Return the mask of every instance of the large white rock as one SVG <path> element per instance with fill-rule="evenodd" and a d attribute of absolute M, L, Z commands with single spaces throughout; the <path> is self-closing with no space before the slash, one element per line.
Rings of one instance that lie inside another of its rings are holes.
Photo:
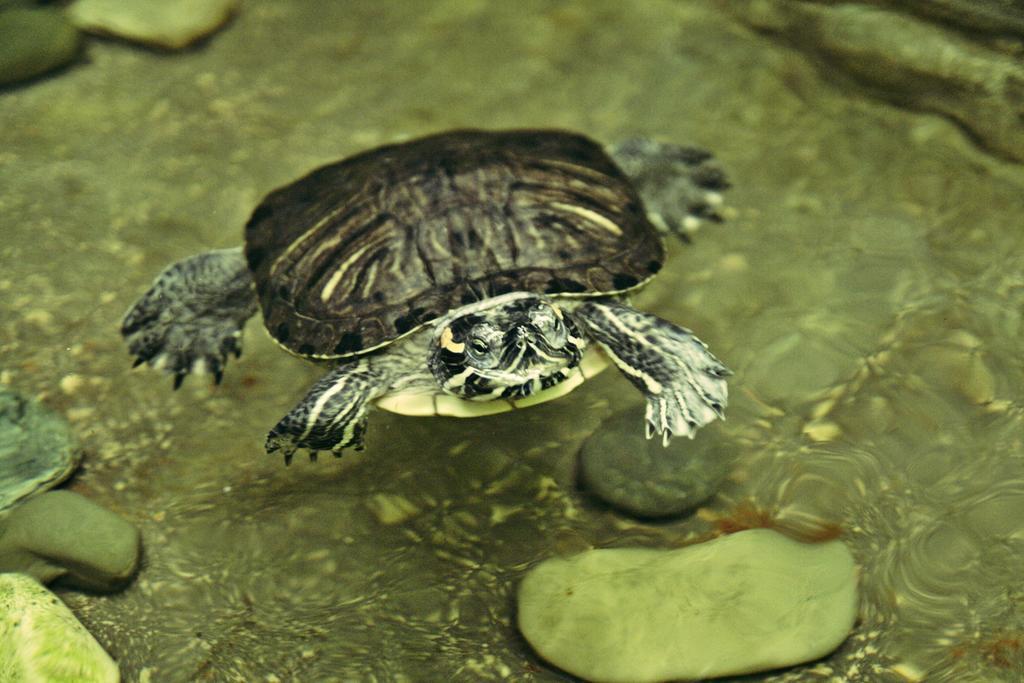
<path fill-rule="evenodd" d="M 171 49 L 181 49 L 216 31 L 230 18 L 236 9 L 239 0 L 77 0 L 69 9 L 69 17 L 76 26 L 85 31 L 116 36 L 143 43 Z"/>
<path fill-rule="evenodd" d="M 1 573 L 0 578 L 0 681 L 7 683 L 54 683 L 59 681 L 99 683 L 116 683 L 121 678 L 116 664 L 59 598 L 29 576 L 15 573 Z"/>
<path fill-rule="evenodd" d="M 564 670 L 592 681 L 633 683 L 736 675 L 783 667 L 819 658 L 835 649 L 847 636 L 857 615 L 857 569 L 848 548 L 840 541 L 812 545 L 800 543 L 768 529 L 745 531 L 681 549 L 597 549 L 565 559 L 548 559 L 526 573 L 518 593 L 518 628 L 541 657 Z"/>

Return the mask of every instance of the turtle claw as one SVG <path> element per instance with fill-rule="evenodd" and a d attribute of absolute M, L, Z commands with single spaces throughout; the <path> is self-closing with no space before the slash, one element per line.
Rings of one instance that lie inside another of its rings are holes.
<path fill-rule="evenodd" d="M 265 445 L 265 449 L 268 454 L 273 454 L 279 451 L 284 451 L 282 453 L 285 466 L 289 466 L 294 458 L 294 454 L 298 449 L 274 431 L 271 431 L 266 440 Z"/>
<path fill-rule="evenodd" d="M 154 346 L 134 349 L 130 351 L 136 356 L 131 367 L 135 368 L 141 365 L 146 364 L 156 367 L 162 363 L 161 353 L 160 349 Z"/>
<path fill-rule="evenodd" d="M 135 360 L 133 368 L 145 363 L 174 375 L 174 389 L 179 388 L 188 373 L 203 374 L 210 371 L 218 385 L 229 356 L 241 357 L 240 338 L 245 321 L 255 313 L 256 303 L 249 271 L 240 249 L 208 252 L 176 262 L 157 277 L 150 288 L 127 312 L 122 323 L 121 331 Z"/>
<path fill-rule="evenodd" d="M 723 202 L 722 194 L 730 185 L 726 175 L 710 152 L 699 148 L 682 146 L 643 138 L 632 138 L 612 147 L 610 152 L 615 161 L 630 178 L 639 190 L 652 221 L 662 232 L 671 233 L 684 242 L 690 242 L 690 235 L 704 222 L 723 222 L 719 209 Z"/>
<path fill-rule="evenodd" d="M 221 384 L 228 359 L 227 353 L 212 351 L 205 336 L 197 336 L 184 342 L 189 346 L 172 348 L 173 341 L 162 340 L 158 343 L 147 339 L 143 341 L 137 337 L 129 337 L 129 349 L 135 356 L 132 365 L 133 369 L 145 364 L 173 375 L 173 389 L 178 389 L 188 374 L 211 374 L 215 385 Z M 240 351 L 235 340 L 229 352 L 240 358 Z M 232 334 L 241 334 L 239 329 Z"/>
<path fill-rule="evenodd" d="M 269 454 L 284 449 L 286 464 L 297 449 L 306 449 L 312 454 L 318 451 L 331 451 L 334 456 L 340 458 L 344 449 L 363 450 L 367 419 L 367 404 L 386 383 L 364 358 L 340 365 L 314 385 L 307 394 L 269 433 L 266 442 L 266 449 Z"/>
<path fill-rule="evenodd" d="M 315 445 L 297 440 L 295 435 L 284 433 L 276 427 L 268 435 L 265 444 L 265 449 L 268 454 L 282 452 L 284 463 L 288 467 L 293 460 L 296 453 L 303 449 L 307 451 L 310 462 L 314 463 L 318 462 L 321 451 L 327 449 L 321 442 Z M 328 450 L 336 458 L 342 458 L 344 447 L 352 446 L 357 450 L 363 450 L 362 442 L 358 444 L 335 445 Z"/>
<path fill-rule="evenodd" d="M 233 354 L 237 360 L 242 354 L 240 343 L 240 337 L 241 331 L 239 330 L 230 336 L 224 339 L 221 345 L 220 354 L 224 359 L 225 365 L 228 354 Z"/>
<path fill-rule="evenodd" d="M 712 401 L 708 403 L 709 407 L 713 410 L 719 419 L 725 420 L 725 414 L 724 407 L 722 403 L 717 401 Z"/>
<path fill-rule="evenodd" d="M 310 462 L 317 462 L 321 451 L 328 451 L 336 458 L 342 458 L 344 449 L 349 448 L 358 451 L 364 450 L 364 445 L 361 434 L 354 435 L 349 440 L 342 442 L 332 442 L 333 436 L 321 433 L 315 434 L 303 434 L 290 430 L 286 423 L 287 415 L 268 435 L 265 444 L 265 449 L 268 454 L 273 454 L 279 451 L 283 454 L 285 465 L 289 465 L 297 452 L 303 449 L 307 451 Z"/>
<path fill-rule="evenodd" d="M 648 394 L 645 418 L 646 438 L 650 439 L 655 434 L 661 434 L 663 446 L 667 447 L 673 436 L 685 436 L 692 439 L 699 428 L 717 419 L 725 419 L 724 411 L 726 396 L 724 383 L 716 379 L 696 377 L 691 375 L 689 379 L 666 386 L 660 394 Z"/>
<path fill-rule="evenodd" d="M 699 428 L 717 419 L 723 419 L 728 397 L 728 388 L 724 379 L 731 373 L 708 349 L 706 345 L 686 329 L 616 302 L 589 302 L 578 307 L 575 312 L 592 336 L 630 380 L 646 396 L 645 434 L 648 439 L 659 433 L 665 446 L 676 436 L 692 437 Z"/>
<path fill-rule="evenodd" d="M 715 418 L 702 415 L 702 422 L 689 415 L 689 406 L 685 405 L 681 396 L 676 395 L 672 400 L 666 400 L 660 397 L 648 397 L 646 412 L 646 438 L 650 439 L 656 434 L 660 434 L 663 447 L 667 447 L 674 436 L 685 436 L 692 439 L 699 427 Z"/>

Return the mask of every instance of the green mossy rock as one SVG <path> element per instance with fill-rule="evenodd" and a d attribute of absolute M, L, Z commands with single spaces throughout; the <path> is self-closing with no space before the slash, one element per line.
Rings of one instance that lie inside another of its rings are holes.
<path fill-rule="evenodd" d="M 29 576 L 13 573 L 0 574 L 0 682 L 9 683 L 106 683 L 119 681 L 120 677 L 117 665 L 63 603 L 52 593 Z"/>
<path fill-rule="evenodd" d="M 53 9 L 12 8 L 0 8 L 0 86 L 34 78 L 73 61 L 77 56 L 81 42 L 81 37 L 77 29 L 66 20 L 62 11 Z"/>
<path fill-rule="evenodd" d="M 74 442 L 70 428 L 63 418 L 33 401 L 23 398 L 11 391 L 0 388 L 0 512 L 34 494 L 47 490 L 65 480 L 79 466 L 81 455 Z M 4 50 L 2 34 L 0 36 L 0 53 Z M 0 12 L 0 24 L 4 16 Z"/>
<path fill-rule="evenodd" d="M 631 548 L 591 550 L 566 559 L 550 559 L 529 570 L 518 592 L 518 621 L 520 630 L 541 657 L 566 671 L 591 681 L 639 683 L 745 674 L 793 665 L 822 657 L 838 647 L 848 635 L 857 615 L 857 570 L 848 548 L 840 541 L 811 545 L 800 543 L 771 530 L 756 529 L 675 550 Z"/>

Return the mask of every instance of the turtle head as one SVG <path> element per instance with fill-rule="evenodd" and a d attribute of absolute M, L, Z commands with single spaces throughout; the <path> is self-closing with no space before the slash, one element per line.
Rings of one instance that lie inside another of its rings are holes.
<path fill-rule="evenodd" d="M 482 401 L 500 398 L 521 398 L 554 385 L 567 378 L 579 363 L 586 343 L 575 321 L 548 298 L 534 294 L 512 293 L 465 306 L 442 319 L 436 327 L 430 353 L 429 365 L 439 385 L 447 392 L 465 399 Z"/>

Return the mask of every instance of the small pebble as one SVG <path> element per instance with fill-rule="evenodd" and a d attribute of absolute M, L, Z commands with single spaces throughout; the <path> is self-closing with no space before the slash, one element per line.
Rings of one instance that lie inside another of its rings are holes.
<path fill-rule="evenodd" d="M 397 494 L 379 493 L 367 498 L 366 505 L 382 525 L 392 525 L 401 523 L 414 516 L 420 512 L 419 508 L 405 497 Z"/>
<path fill-rule="evenodd" d="M 719 261 L 719 266 L 724 272 L 736 273 L 745 272 L 750 267 L 746 256 L 740 253 L 730 253 L 721 257 Z"/>
<path fill-rule="evenodd" d="M 70 422 L 80 422 L 94 418 L 95 412 L 95 407 L 91 406 L 84 406 L 82 407 L 72 408 L 67 410 L 67 417 Z"/>
<path fill-rule="evenodd" d="M 65 376 L 60 380 L 59 385 L 62 392 L 68 395 L 72 395 L 76 393 L 85 385 L 85 381 L 81 375 L 72 373 Z"/>
<path fill-rule="evenodd" d="M 809 437 L 812 441 L 819 442 L 824 442 L 833 441 L 839 438 L 842 433 L 841 428 L 835 422 L 824 420 L 816 420 L 806 424 L 802 430 L 803 434 Z"/>
<path fill-rule="evenodd" d="M 24 321 L 31 324 L 36 325 L 42 328 L 48 328 L 53 325 L 54 319 L 53 314 L 48 311 L 40 309 L 33 309 L 25 314 Z"/>
<path fill-rule="evenodd" d="M 984 405 L 992 402 L 995 397 L 996 380 L 992 372 L 978 353 L 972 353 L 964 368 L 961 376 L 957 378 L 957 387 L 961 393 L 968 401 L 977 405 Z"/>
<path fill-rule="evenodd" d="M 996 386 L 996 378 L 983 359 L 983 354 L 975 348 L 948 345 L 930 348 L 923 351 L 918 358 L 921 375 L 924 379 L 939 388 L 954 391 L 971 404 L 984 405 L 995 400 Z"/>

